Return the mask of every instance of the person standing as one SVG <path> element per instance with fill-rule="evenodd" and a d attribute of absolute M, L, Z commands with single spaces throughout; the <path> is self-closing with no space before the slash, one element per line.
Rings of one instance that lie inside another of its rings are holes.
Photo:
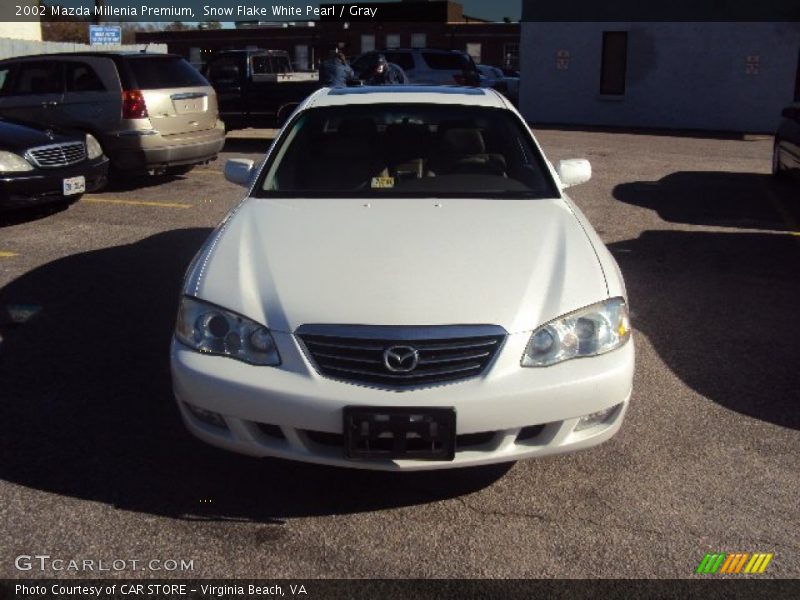
<path fill-rule="evenodd" d="M 319 74 L 319 80 L 322 85 L 328 87 L 346 87 L 348 80 L 355 79 L 355 73 L 348 63 L 343 53 L 338 51 L 338 49 L 334 49 L 329 52 L 328 58 L 320 63 Z"/>
<path fill-rule="evenodd" d="M 384 55 L 380 54 L 374 70 L 367 80 L 368 85 L 388 85 L 404 84 L 408 83 L 407 77 L 401 67 L 393 63 L 388 62 Z"/>

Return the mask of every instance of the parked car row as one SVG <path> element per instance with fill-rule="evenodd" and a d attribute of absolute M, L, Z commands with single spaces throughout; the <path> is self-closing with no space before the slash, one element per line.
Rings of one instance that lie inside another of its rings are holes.
<path fill-rule="evenodd" d="M 83 52 L 19 57 L 0 61 L 0 115 L 48 125 L 76 129 L 93 135 L 109 158 L 113 169 L 157 171 L 207 162 L 214 159 L 224 143 L 224 125 L 219 121 L 215 92 L 203 76 L 180 56 L 162 54 L 106 52 Z"/>
<path fill-rule="evenodd" d="M 109 172 L 179 173 L 215 159 L 224 144 L 226 125 L 220 118 L 220 109 L 229 128 L 281 124 L 309 94 L 321 87 L 315 73 L 294 73 L 287 52 L 270 50 L 237 50 L 218 53 L 206 66 L 203 75 L 178 55 L 123 52 L 85 52 L 19 57 L 0 61 L 0 115 L 4 134 L 0 165 L 2 207 L 77 199 L 83 192 L 96 190 L 105 185 Z M 516 105 L 519 97 L 519 72 L 486 65 L 476 65 L 470 56 L 462 51 L 427 48 L 396 48 L 370 51 L 354 59 L 351 65 L 359 79 L 368 81 L 382 58 L 403 69 L 407 82 L 417 85 L 461 85 L 492 88 L 504 94 Z M 783 119 L 774 139 L 773 171 L 776 176 L 800 170 L 800 105 L 795 104 L 783 110 Z M 58 154 L 61 147 L 73 149 L 48 163 L 36 160 L 43 146 Z"/>
<path fill-rule="evenodd" d="M 225 128 L 219 119 L 216 94 L 204 77 L 181 57 L 167 54 L 106 52 L 80 52 L 19 57 L 0 61 L 0 113 L 3 129 L 0 174 L 3 207 L 71 200 L 105 185 L 109 168 L 119 172 L 184 172 L 193 166 L 214 160 L 224 144 Z"/>

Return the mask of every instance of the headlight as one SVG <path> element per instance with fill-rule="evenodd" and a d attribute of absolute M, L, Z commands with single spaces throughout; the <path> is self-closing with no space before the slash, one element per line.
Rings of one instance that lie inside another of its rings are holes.
<path fill-rule="evenodd" d="M 200 352 L 231 357 L 251 364 L 276 366 L 280 364 L 280 357 L 273 339 L 267 328 L 245 317 L 208 303 L 184 296 L 180 303 L 175 333 L 177 339 L 189 347 Z"/>
<path fill-rule="evenodd" d="M 620 347 L 630 339 L 630 326 L 627 306 L 623 298 L 613 298 L 603 302 L 589 306 L 563 316 L 548 323 L 534 331 L 525 350 L 521 363 L 525 367 L 544 367 L 574 358 L 603 354 Z"/>
<path fill-rule="evenodd" d="M 90 134 L 86 134 L 86 141 L 85 141 L 88 159 L 91 160 L 95 159 L 103 155 L 103 151 L 102 147 L 98 141 L 94 136 Z"/>
<path fill-rule="evenodd" d="M 33 170 L 33 166 L 20 156 L 11 152 L 5 151 L 0 151 L 0 172 L 21 172 Z"/>

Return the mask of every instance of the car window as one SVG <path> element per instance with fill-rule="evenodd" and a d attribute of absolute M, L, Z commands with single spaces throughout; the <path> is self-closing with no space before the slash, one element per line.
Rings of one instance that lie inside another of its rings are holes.
<path fill-rule="evenodd" d="M 72 92 L 105 91 L 105 87 L 97 74 L 92 67 L 85 63 L 69 61 L 65 63 L 65 78 L 66 90 Z"/>
<path fill-rule="evenodd" d="M 291 71 L 291 67 L 287 56 L 266 55 L 254 55 L 252 58 L 252 68 L 254 74 L 274 74 L 287 73 Z"/>
<path fill-rule="evenodd" d="M 355 72 L 359 73 L 372 71 L 377 63 L 378 53 L 367 53 L 360 56 L 351 63 L 351 66 Z"/>
<path fill-rule="evenodd" d="M 146 90 L 151 89 L 158 89 L 207 86 L 208 82 L 194 67 L 182 58 L 174 57 L 150 57 L 130 58 L 127 62 L 133 74 L 138 88 Z"/>
<path fill-rule="evenodd" d="M 21 95 L 62 93 L 61 63 L 57 61 L 27 61 L 20 64 L 11 90 L 12 94 Z"/>
<path fill-rule="evenodd" d="M 212 82 L 219 83 L 231 83 L 238 82 L 241 76 L 240 65 L 244 63 L 236 56 L 222 56 L 210 63 L 208 70 L 208 77 Z"/>
<path fill-rule="evenodd" d="M 412 54 L 409 52 L 386 51 L 384 55 L 388 62 L 393 63 L 401 67 L 405 71 L 413 70 L 415 66 L 414 60 Z"/>
<path fill-rule="evenodd" d="M 316 108 L 300 115 L 282 135 L 257 187 L 262 197 L 470 197 L 529 198 L 552 197 L 559 195 L 541 154 L 533 142 L 529 132 L 511 112 L 497 108 L 420 104 L 377 104 L 366 106 Z"/>
<path fill-rule="evenodd" d="M 4 95 L 8 91 L 10 87 L 11 77 L 11 67 L 10 66 L 6 67 L 0 67 L 0 95 Z"/>
<path fill-rule="evenodd" d="M 458 53 L 440 52 L 423 52 L 422 55 L 425 61 L 431 69 L 438 70 L 464 70 L 466 69 L 473 70 L 466 56 Z"/>

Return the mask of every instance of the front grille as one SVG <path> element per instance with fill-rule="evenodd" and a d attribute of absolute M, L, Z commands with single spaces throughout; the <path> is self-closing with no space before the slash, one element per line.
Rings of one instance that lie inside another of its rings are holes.
<path fill-rule="evenodd" d="M 507 334 L 502 328 L 493 326 L 389 327 L 350 326 L 346 327 L 314 325 L 300 327 L 298 334 L 320 374 L 332 378 L 358 384 L 399 389 L 452 382 L 481 375 L 499 350 Z M 406 357 L 404 362 L 392 361 L 386 354 L 393 351 L 399 356 Z"/>
<path fill-rule="evenodd" d="M 53 168 L 62 167 L 82 162 L 86 157 L 86 152 L 84 142 L 71 142 L 69 143 L 49 145 L 31 149 L 28 152 L 28 156 L 35 165 L 41 168 Z"/>

